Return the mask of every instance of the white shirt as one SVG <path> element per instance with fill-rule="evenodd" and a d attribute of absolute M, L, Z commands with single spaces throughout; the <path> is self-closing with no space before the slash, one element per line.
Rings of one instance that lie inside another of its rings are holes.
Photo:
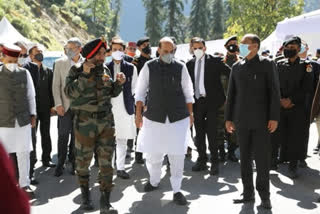
<path fill-rule="evenodd" d="M 196 59 L 195 64 L 195 68 L 194 72 L 195 76 L 195 83 L 197 79 L 200 74 L 200 80 L 199 87 L 200 95 L 206 95 L 206 92 L 204 82 L 205 65 L 205 54 L 201 59 L 197 60 L 199 59 Z M 198 70 L 198 66 L 199 60 L 201 61 L 201 69 L 199 74 Z"/>

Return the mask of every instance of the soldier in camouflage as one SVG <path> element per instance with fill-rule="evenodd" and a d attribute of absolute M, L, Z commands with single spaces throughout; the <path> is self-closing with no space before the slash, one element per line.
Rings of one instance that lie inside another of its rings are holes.
<path fill-rule="evenodd" d="M 217 138 L 219 142 L 219 157 L 221 161 L 225 161 L 226 152 L 225 151 L 225 139 L 228 143 L 228 159 L 233 162 L 238 162 L 238 158 L 235 155 L 235 151 L 237 147 L 235 134 L 226 133 L 224 123 L 225 125 L 224 116 L 225 106 L 222 106 L 219 110 L 218 115 L 217 134 Z M 233 37 L 228 38 L 225 44 L 225 48 L 227 49 L 227 54 L 225 58 L 224 57 L 224 61 L 231 69 L 233 65 L 233 64 L 237 62 L 239 59 L 237 54 L 239 50 L 238 46 L 237 37 L 235 36 L 231 36 Z M 228 77 L 224 76 L 221 76 L 221 81 L 224 88 L 225 94 L 227 94 L 228 84 Z"/>
<path fill-rule="evenodd" d="M 88 43 L 83 47 L 82 54 L 86 59 L 84 63 L 79 67 L 73 66 L 70 71 L 66 81 L 65 93 L 71 99 L 71 108 L 75 115 L 74 121 L 76 168 L 77 173 L 82 195 L 82 201 L 81 208 L 85 210 L 92 210 L 93 208 L 90 197 L 89 186 L 89 168 L 95 147 L 97 151 L 99 164 L 99 179 L 101 195 L 100 202 L 100 214 L 118 213 L 111 205 L 109 200 L 112 187 L 113 170 L 112 165 L 112 158 L 115 146 L 115 134 L 113 114 L 111 110 L 112 106 L 110 101 L 112 97 L 118 96 L 122 90 L 122 85 L 125 81 L 125 77 L 123 73 L 119 73 L 116 77 L 116 81 L 111 80 L 109 70 L 103 64 L 107 45 L 103 38 L 94 40 Z"/>

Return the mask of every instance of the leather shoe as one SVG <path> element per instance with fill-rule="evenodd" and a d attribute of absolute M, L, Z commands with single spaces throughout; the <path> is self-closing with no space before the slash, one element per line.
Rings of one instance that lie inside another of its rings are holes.
<path fill-rule="evenodd" d="M 27 186 L 22 188 L 26 193 L 29 197 L 29 199 L 34 199 L 35 198 L 35 194 L 34 191 L 29 187 L 31 186 Z"/>
<path fill-rule="evenodd" d="M 178 192 L 174 194 L 173 197 L 173 202 L 177 204 L 178 205 L 186 205 L 188 203 L 185 197 L 181 192 Z"/>
<path fill-rule="evenodd" d="M 30 184 L 33 185 L 37 185 L 40 183 L 34 178 L 36 177 L 32 177 L 31 179 L 30 177 Z"/>
<path fill-rule="evenodd" d="M 56 168 L 54 175 L 56 177 L 60 177 L 63 173 L 63 169 L 61 168 Z"/>
<path fill-rule="evenodd" d="M 147 183 L 144 187 L 144 191 L 146 192 L 150 192 L 155 190 L 159 188 L 158 186 L 156 187 L 152 186 L 149 181 L 148 183 L 147 181 Z"/>
<path fill-rule="evenodd" d="M 289 173 L 288 177 L 292 179 L 294 179 L 298 178 L 298 176 L 297 169 L 289 169 L 288 173 Z"/>
<path fill-rule="evenodd" d="M 240 199 L 234 199 L 233 202 L 235 204 L 248 203 L 255 202 L 255 198 L 253 194 L 252 196 L 246 197 L 244 197 Z"/>
<path fill-rule="evenodd" d="M 234 153 L 229 153 L 228 156 L 228 160 L 232 161 L 233 162 L 238 162 L 239 160 L 235 155 Z"/>
<path fill-rule="evenodd" d="M 266 199 L 268 200 L 262 200 L 260 206 L 261 207 L 265 209 L 270 209 L 268 210 L 272 209 L 272 207 L 270 199 Z"/>
<path fill-rule="evenodd" d="M 218 164 L 212 164 L 211 167 L 210 171 L 210 175 L 218 175 L 219 173 L 219 168 Z"/>
<path fill-rule="evenodd" d="M 202 171 L 207 170 L 207 166 L 206 162 L 202 161 L 197 161 L 195 165 L 192 167 L 192 171 Z"/>
<path fill-rule="evenodd" d="M 119 177 L 123 179 L 130 179 L 130 175 L 124 170 L 118 170 L 117 173 L 117 177 Z"/>
<path fill-rule="evenodd" d="M 43 166 L 46 167 L 50 167 L 51 168 L 56 167 L 56 164 L 55 164 L 50 161 L 45 161 L 47 162 L 43 162 Z"/>

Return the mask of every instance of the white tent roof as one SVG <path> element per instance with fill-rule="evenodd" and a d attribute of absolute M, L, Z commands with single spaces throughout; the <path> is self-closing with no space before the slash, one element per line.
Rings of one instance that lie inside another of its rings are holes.
<path fill-rule="evenodd" d="M 27 44 L 31 44 L 30 40 L 29 40 L 20 34 L 12 25 L 7 19 L 6 17 L 3 17 L 0 23 L 0 43 L 14 43 L 18 41 L 22 41 L 26 43 Z"/>
<path fill-rule="evenodd" d="M 269 49 L 274 55 L 281 46 L 285 39 L 289 36 L 296 35 L 300 37 L 304 41 L 308 44 L 310 53 L 314 54 L 317 48 L 320 48 L 320 30 L 319 26 L 320 20 L 320 10 L 316 10 L 309 13 L 303 14 L 299 16 L 291 18 L 287 18 L 277 24 L 276 30 L 267 38 L 263 41 L 261 46 L 261 50 Z"/>

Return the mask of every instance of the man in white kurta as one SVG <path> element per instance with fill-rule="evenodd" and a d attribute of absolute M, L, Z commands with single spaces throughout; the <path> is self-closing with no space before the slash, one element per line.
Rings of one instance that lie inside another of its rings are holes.
<path fill-rule="evenodd" d="M 123 179 L 128 179 L 130 178 L 129 174 L 125 171 L 125 162 L 127 147 L 127 141 L 136 137 L 136 129 L 134 117 L 134 99 L 133 95 L 135 88 L 137 80 L 137 71 L 136 67 L 132 64 L 127 62 L 123 59 L 124 55 L 124 50 L 125 46 L 124 41 L 118 38 L 113 40 L 111 46 L 113 61 L 107 65 L 112 74 L 112 78 L 116 77 L 117 74 L 121 72 L 125 74 L 126 80 L 123 91 L 116 97 L 111 99 L 112 106 L 112 110 L 114 117 L 115 126 L 116 146 L 116 158 L 117 176 Z"/>
<path fill-rule="evenodd" d="M 160 184 L 162 162 L 164 155 L 168 155 L 170 163 L 171 176 L 170 180 L 174 195 L 173 200 L 177 205 L 186 205 L 187 201 L 181 191 L 181 184 L 183 176 L 184 164 L 184 159 L 188 145 L 191 140 L 190 126 L 193 122 L 192 108 L 193 98 L 193 86 L 189 75 L 186 66 L 182 63 L 174 59 L 174 42 L 169 38 L 166 37 L 160 40 L 158 51 L 161 56 L 146 63 L 140 73 L 138 80 L 135 96 L 136 106 L 136 124 L 141 130 L 138 136 L 137 145 L 137 150 L 146 154 L 146 164 L 150 177 L 149 181 L 144 188 L 146 192 L 156 190 Z M 142 118 L 141 112 L 148 93 L 147 109 L 143 114 Z"/>
<path fill-rule="evenodd" d="M 1 112 L 0 131 L 0 140 L 8 153 L 16 153 L 19 175 L 19 186 L 29 192 L 31 192 L 29 175 L 30 159 L 30 151 L 32 150 L 31 131 L 31 126 L 35 126 L 36 109 L 35 96 L 35 92 L 31 76 L 28 71 L 22 68 L 18 67 L 18 57 L 21 50 L 18 46 L 12 45 L 5 45 L 4 52 L 4 58 L 3 60 L 4 64 L 0 66 L 0 92 L 1 101 L 0 108 Z M 20 97 L 22 99 L 15 100 Z"/>

